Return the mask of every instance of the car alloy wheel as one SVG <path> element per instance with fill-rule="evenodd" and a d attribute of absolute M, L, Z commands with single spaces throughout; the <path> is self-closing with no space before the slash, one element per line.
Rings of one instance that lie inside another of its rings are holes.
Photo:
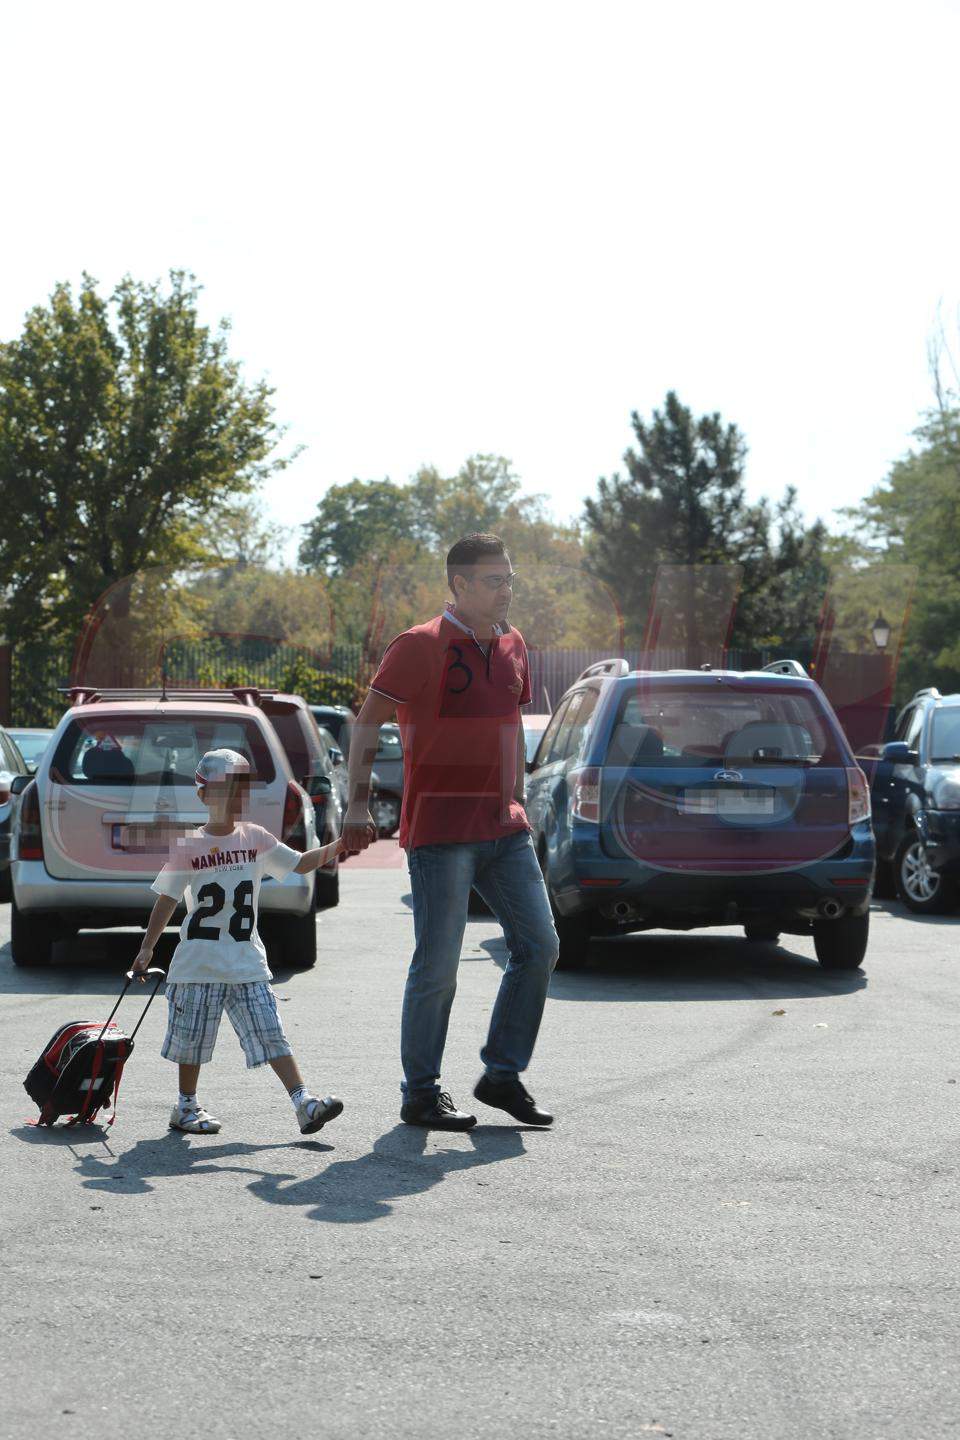
<path fill-rule="evenodd" d="M 917 913 L 942 913 L 953 908 L 957 898 L 956 886 L 931 865 L 927 850 L 918 834 L 914 833 L 904 837 L 897 852 L 895 867 L 896 880 L 899 897 L 908 908 Z"/>
<path fill-rule="evenodd" d="M 932 867 L 927 856 L 926 849 L 921 840 L 917 837 L 904 850 L 901 856 L 900 875 L 902 885 L 907 897 L 916 903 L 929 904 L 935 900 L 941 884 L 940 876 Z"/>

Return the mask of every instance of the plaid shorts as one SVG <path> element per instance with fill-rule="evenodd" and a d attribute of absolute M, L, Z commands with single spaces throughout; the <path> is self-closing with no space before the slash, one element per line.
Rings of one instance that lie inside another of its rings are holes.
<path fill-rule="evenodd" d="M 249 1069 L 292 1053 L 281 1022 L 273 990 L 266 981 L 234 984 L 224 983 L 179 982 L 167 985 L 168 1025 L 160 1055 L 176 1063 L 197 1065 L 209 1062 L 212 1056 L 222 1014 L 225 1010 L 238 1037 Z"/>

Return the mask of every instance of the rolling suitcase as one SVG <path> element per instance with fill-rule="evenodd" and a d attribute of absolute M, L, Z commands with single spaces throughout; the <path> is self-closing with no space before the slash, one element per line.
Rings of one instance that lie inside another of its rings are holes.
<path fill-rule="evenodd" d="M 41 1110 L 36 1124 L 51 1126 L 63 1115 L 70 1116 L 69 1125 L 93 1123 L 100 1110 L 112 1109 L 108 1124 L 112 1125 L 115 1118 L 116 1097 L 124 1067 L 134 1046 L 134 1038 L 165 976 L 164 970 L 152 966 L 144 973 L 158 977 L 144 1009 L 132 1032 L 128 1036 L 114 1021 L 114 1017 L 134 977 L 133 970 L 127 972 L 125 984 L 106 1022 L 71 1021 L 59 1028 L 45 1047 L 24 1082 L 24 1087 Z"/>

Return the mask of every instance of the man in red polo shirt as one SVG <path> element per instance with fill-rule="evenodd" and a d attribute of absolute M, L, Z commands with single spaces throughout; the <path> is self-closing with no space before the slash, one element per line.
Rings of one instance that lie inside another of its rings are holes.
<path fill-rule="evenodd" d="M 404 793 L 398 842 L 408 853 L 416 944 L 405 988 L 401 1025 L 402 1095 L 401 1118 L 409 1123 L 447 1129 L 469 1129 L 477 1117 L 459 1111 L 440 1083 L 440 1071 L 471 890 L 475 887 L 503 926 L 509 952 L 481 1059 L 486 1070 L 474 1089 L 475 1097 L 529 1124 L 550 1125 L 552 1116 L 537 1106 L 518 1078 L 531 1058 L 558 949 L 557 935 L 523 805 L 524 747 L 519 707 L 530 700 L 528 655 L 521 634 L 507 622 L 514 577 L 502 540 L 491 534 L 472 534 L 458 541 L 447 554 L 447 577 L 454 598 L 442 614 L 395 637 L 386 648 L 354 727 L 350 748 L 350 804 L 342 831 L 348 851 L 364 850 L 377 834 L 368 810 L 369 777 L 381 724 L 397 714 L 404 751 Z"/>

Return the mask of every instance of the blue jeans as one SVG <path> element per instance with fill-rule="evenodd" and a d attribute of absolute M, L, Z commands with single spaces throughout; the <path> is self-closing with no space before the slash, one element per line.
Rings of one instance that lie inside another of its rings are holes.
<path fill-rule="evenodd" d="M 406 1098 L 419 1098 L 439 1092 L 440 1071 L 460 957 L 471 887 L 475 887 L 503 927 L 509 954 L 491 1018 L 487 1040 L 479 1055 L 489 1077 L 499 1081 L 513 1079 L 529 1065 L 542 1016 L 550 977 L 558 957 L 558 940 L 544 883 L 529 831 L 519 830 L 494 840 L 416 846 L 408 853 L 416 946 L 405 986 L 401 1026 L 401 1057 L 404 1076 L 401 1088 Z"/>

